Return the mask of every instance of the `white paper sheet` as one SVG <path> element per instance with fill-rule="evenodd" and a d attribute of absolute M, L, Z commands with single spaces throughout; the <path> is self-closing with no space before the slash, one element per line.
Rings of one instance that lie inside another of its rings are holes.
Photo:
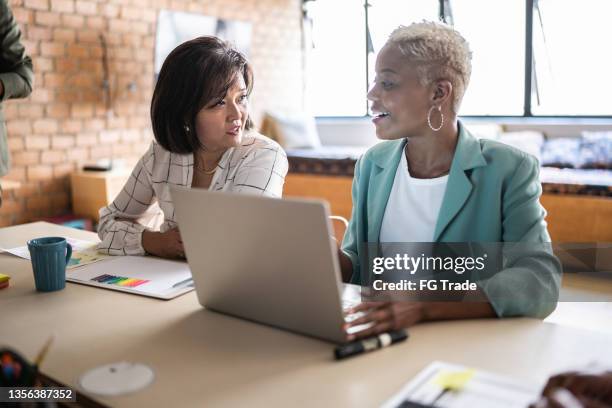
<path fill-rule="evenodd" d="M 442 394 L 444 389 L 436 380 L 441 373 L 449 373 L 464 372 L 469 369 L 463 366 L 441 362 L 434 362 L 430 364 L 396 394 L 383 404 L 381 408 L 394 408 L 400 406 L 402 402 L 407 401 L 419 403 L 428 406 L 456 408 L 482 407 L 493 408 L 523 408 L 537 400 L 540 392 L 540 385 L 520 381 L 507 377 L 483 371 L 476 370 L 460 391 L 449 391 Z"/>
<path fill-rule="evenodd" d="M 191 281 L 184 282 L 191 278 L 191 272 L 187 263 L 183 261 L 176 261 L 146 256 L 118 256 L 110 257 L 103 262 L 86 265 L 66 272 L 68 281 L 109 289 L 164 299 L 170 299 L 193 290 Z M 104 276 L 102 275 L 148 281 L 133 287 L 121 286 L 120 284 L 99 282 L 92 279 Z"/>
<path fill-rule="evenodd" d="M 79 267 L 109 258 L 109 256 L 98 253 L 96 247 L 98 243 L 93 241 L 89 241 L 71 238 L 66 238 L 67 242 L 72 246 L 72 255 L 66 269 L 70 269 Z M 30 254 L 27 245 L 13 248 L 0 248 L 4 251 L 19 257 L 30 260 Z"/>

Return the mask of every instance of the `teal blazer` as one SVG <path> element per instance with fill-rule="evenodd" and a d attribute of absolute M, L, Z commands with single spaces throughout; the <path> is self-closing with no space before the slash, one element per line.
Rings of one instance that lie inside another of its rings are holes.
<path fill-rule="evenodd" d="M 561 280 L 561 264 L 552 252 L 545 220 L 546 212 L 540 203 L 541 185 L 538 178 L 539 166 L 535 158 L 515 148 L 490 140 L 474 138 L 459 122 L 459 136 L 434 234 L 434 242 L 479 242 L 534 243 L 528 251 L 522 250 L 510 255 L 505 254 L 504 269 L 480 285 L 499 316 L 531 316 L 543 318 L 552 312 L 556 306 Z M 406 139 L 381 142 L 367 151 L 356 164 L 352 190 L 353 209 L 351 219 L 342 244 L 342 250 L 350 258 L 353 265 L 352 283 L 361 284 L 370 265 L 364 265 L 364 243 L 379 243 L 381 225 L 398 166 L 406 144 Z"/>

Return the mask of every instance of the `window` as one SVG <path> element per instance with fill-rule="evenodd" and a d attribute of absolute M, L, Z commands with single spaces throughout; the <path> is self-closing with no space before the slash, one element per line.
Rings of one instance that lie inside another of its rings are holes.
<path fill-rule="evenodd" d="M 609 96 L 612 92 L 612 82 L 608 79 L 612 68 L 612 54 L 608 49 L 608 39 L 612 38 L 612 26 L 608 21 L 612 13 L 612 2 L 608 0 L 534 0 L 533 29 L 533 46 L 534 52 L 531 106 L 534 114 L 545 115 L 612 115 L 612 106 L 609 101 Z"/>
<path fill-rule="evenodd" d="M 465 116 L 612 116 L 612 105 L 605 100 L 612 91 L 612 81 L 605 80 L 612 69 L 612 54 L 606 51 L 606 38 L 612 38 L 612 26 L 606 23 L 612 12 L 612 0 L 412 0 L 408 1 L 386 0 L 363 0 L 305 0 L 305 13 L 312 29 L 311 48 L 307 56 L 307 104 L 316 116 L 363 116 L 367 114 L 367 88 L 373 80 L 376 53 L 381 49 L 392 30 L 399 26 L 422 20 L 437 20 L 441 14 L 467 39 L 473 52 L 471 79 L 459 113 Z M 531 49 L 531 55 L 526 62 L 526 49 Z"/>
<path fill-rule="evenodd" d="M 522 115 L 524 102 L 525 66 L 525 2 L 514 0 L 461 0 L 453 2 L 452 15 L 455 28 L 468 40 L 472 53 L 472 74 L 459 113 L 463 115 Z M 490 18 L 483 18 L 483 16 L 493 16 Z"/>
<path fill-rule="evenodd" d="M 366 64 L 364 43 L 366 36 L 364 21 L 365 13 L 362 0 L 324 0 L 305 3 L 311 26 L 311 35 L 306 38 L 310 48 L 306 68 L 307 76 L 306 89 L 307 107 L 316 116 L 363 116 L 366 112 Z"/>

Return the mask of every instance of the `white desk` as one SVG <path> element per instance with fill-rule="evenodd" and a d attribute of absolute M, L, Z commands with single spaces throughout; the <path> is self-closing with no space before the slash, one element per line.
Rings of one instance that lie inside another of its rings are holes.
<path fill-rule="evenodd" d="M 165 301 L 68 283 L 65 290 L 51 293 L 36 293 L 29 261 L 6 254 L 0 254 L 0 271 L 11 275 L 10 289 L 0 290 L 0 343 L 13 346 L 32 359 L 50 333 L 56 332 L 56 340 L 41 370 L 54 379 L 74 387 L 78 376 L 92 367 L 116 361 L 144 362 L 154 368 L 156 377 L 153 385 L 136 394 L 114 398 L 93 398 L 102 403 L 119 407 L 168 406 L 300 406 L 373 407 L 384 401 L 431 361 L 438 360 L 468 365 L 541 383 L 553 372 L 595 360 L 612 365 L 612 335 L 547 323 L 531 319 L 479 320 L 422 324 L 412 328 L 407 342 L 379 351 L 340 362 L 333 361 L 331 344 L 211 312 L 200 307 L 193 292 L 173 300 Z M 91 240 L 96 235 L 41 222 L 0 229 L 0 246 L 16 246 L 35 236 L 60 235 Z"/>

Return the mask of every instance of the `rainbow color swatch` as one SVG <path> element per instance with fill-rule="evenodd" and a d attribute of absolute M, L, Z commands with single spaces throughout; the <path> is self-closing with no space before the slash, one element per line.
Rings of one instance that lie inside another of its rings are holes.
<path fill-rule="evenodd" d="M 120 286 L 125 287 L 136 287 L 145 283 L 149 282 L 149 280 L 144 280 L 140 279 L 123 277 L 105 274 L 92 278 L 91 280 L 96 282 Z"/>

